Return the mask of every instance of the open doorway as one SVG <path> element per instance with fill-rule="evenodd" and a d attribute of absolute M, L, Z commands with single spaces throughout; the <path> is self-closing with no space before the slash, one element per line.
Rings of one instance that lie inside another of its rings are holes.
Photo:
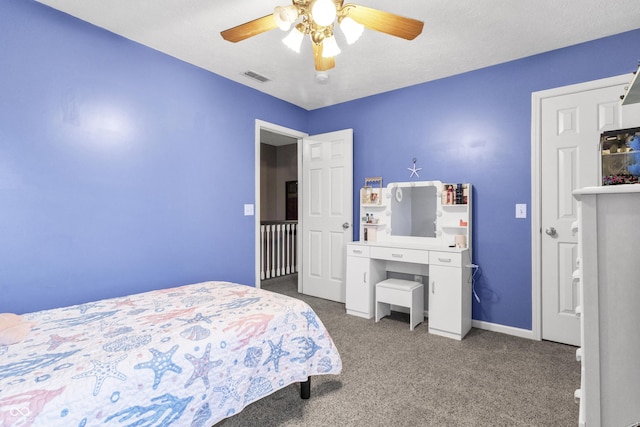
<path fill-rule="evenodd" d="M 299 224 L 297 213 L 299 209 L 298 185 L 301 167 L 300 140 L 308 134 L 262 121 L 256 120 L 255 153 L 256 160 L 255 171 L 255 231 L 256 287 L 261 287 L 262 281 L 297 274 L 301 252 L 298 231 Z M 298 290 L 300 285 L 298 280 Z"/>

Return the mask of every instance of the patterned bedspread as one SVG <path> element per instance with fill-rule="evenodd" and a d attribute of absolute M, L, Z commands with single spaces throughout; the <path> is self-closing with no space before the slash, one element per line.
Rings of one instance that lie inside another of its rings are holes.
<path fill-rule="evenodd" d="M 342 366 L 340 357 L 325 327 L 310 307 L 300 300 L 251 287 L 224 282 L 206 282 L 196 284 L 23 315 L 37 324 L 22 343 L 0 347 L 0 426 L 181 426 L 208 427 L 223 419 L 239 412 L 248 404 L 292 383 L 306 380 L 308 376 L 340 373 Z"/>

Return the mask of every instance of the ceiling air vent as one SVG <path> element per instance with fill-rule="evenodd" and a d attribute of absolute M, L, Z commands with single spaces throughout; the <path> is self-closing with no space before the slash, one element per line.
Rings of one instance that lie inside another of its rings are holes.
<path fill-rule="evenodd" d="M 249 71 L 251 70 L 244 72 L 243 74 L 248 77 L 258 81 L 262 83 L 269 81 L 270 79 L 253 71 Z"/>

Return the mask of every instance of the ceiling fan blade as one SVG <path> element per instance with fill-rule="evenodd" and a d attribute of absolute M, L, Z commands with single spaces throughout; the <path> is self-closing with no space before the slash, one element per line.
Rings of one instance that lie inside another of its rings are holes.
<path fill-rule="evenodd" d="M 335 57 L 326 58 L 322 56 L 323 46 L 312 42 L 314 55 L 315 67 L 316 71 L 326 71 L 335 67 Z"/>
<path fill-rule="evenodd" d="M 357 22 L 370 29 L 409 40 L 412 40 L 421 34 L 424 24 L 422 21 L 404 17 L 364 6 L 348 4 L 344 6 L 348 11 L 348 16 Z"/>
<path fill-rule="evenodd" d="M 226 40 L 235 43 L 276 28 L 278 27 L 272 14 L 265 16 L 245 23 L 221 32 L 221 36 Z"/>

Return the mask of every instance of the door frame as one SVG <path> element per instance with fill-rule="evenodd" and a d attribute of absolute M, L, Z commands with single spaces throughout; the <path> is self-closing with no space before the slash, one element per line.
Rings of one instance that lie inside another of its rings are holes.
<path fill-rule="evenodd" d="M 261 285 L 260 272 L 260 231 L 261 213 L 260 208 L 261 204 L 260 195 L 260 170 L 261 166 L 260 147 L 261 141 L 260 134 L 262 129 L 268 131 L 297 139 L 298 184 L 299 192 L 302 184 L 302 139 L 309 136 L 308 134 L 297 130 L 278 125 L 258 119 L 255 119 L 255 141 L 254 156 L 255 160 L 254 169 L 254 255 L 255 287 L 259 289 Z M 298 233 L 297 238 L 297 259 L 300 260 L 302 255 L 302 246 L 300 243 L 300 236 Z M 301 273 L 298 276 L 298 291 L 301 292 Z M 299 195 L 298 200 L 298 211 L 301 212 L 301 198 Z M 302 219 L 299 216 L 298 223 L 300 229 Z M 300 272 L 302 267 L 300 262 L 297 270 Z"/>
<path fill-rule="evenodd" d="M 536 340 L 542 340 L 542 285 L 541 281 L 542 275 L 541 254 L 542 238 L 541 209 L 542 205 L 541 194 L 541 150 L 542 146 L 541 135 L 541 108 L 543 99 L 604 88 L 629 83 L 629 74 L 605 78 L 536 92 L 532 92 L 531 165 L 531 237 L 532 269 L 532 338 Z"/>

